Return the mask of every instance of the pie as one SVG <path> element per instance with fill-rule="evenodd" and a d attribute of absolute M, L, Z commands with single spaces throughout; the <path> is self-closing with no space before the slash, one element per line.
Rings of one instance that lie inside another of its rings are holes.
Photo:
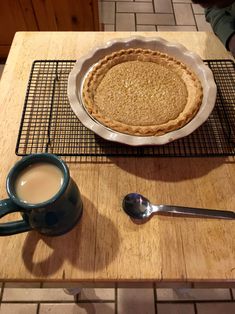
<path fill-rule="evenodd" d="M 131 48 L 114 52 L 100 60 L 92 69 L 87 76 L 83 85 L 83 89 L 82 93 L 84 106 L 89 114 L 97 121 L 103 125 L 113 130 L 123 133 L 139 136 L 157 136 L 180 128 L 189 122 L 196 114 L 201 106 L 203 94 L 201 84 L 195 73 L 184 64 L 173 57 L 161 52 L 147 49 L 135 48 Z"/>

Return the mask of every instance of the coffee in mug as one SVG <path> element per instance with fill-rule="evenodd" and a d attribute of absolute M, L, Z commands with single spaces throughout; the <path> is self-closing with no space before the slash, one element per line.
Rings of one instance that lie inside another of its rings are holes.
<path fill-rule="evenodd" d="M 41 203 L 47 201 L 53 197 L 60 189 L 63 183 L 63 175 L 61 170 L 56 166 L 54 164 L 42 162 L 38 162 L 28 166 L 20 172 L 16 178 L 15 183 L 15 191 L 20 200 L 26 203 L 34 204 Z"/>

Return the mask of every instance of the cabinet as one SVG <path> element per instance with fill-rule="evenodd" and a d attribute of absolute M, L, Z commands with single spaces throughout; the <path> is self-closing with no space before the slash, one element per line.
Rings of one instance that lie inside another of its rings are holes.
<path fill-rule="evenodd" d="M 15 32 L 20 31 L 99 31 L 98 0 L 0 0 L 0 57 L 2 58 L 6 57 L 9 51 Z"/>

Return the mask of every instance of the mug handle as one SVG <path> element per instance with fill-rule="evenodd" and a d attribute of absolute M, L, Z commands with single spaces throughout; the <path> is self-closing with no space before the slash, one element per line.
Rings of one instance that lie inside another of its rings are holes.
<path fill-rule="evenodd" d="M 29 231 L 33 229 L 32 228 L 28 223 L 28 222 L 22 219 L 22 220 L 4 223 L 0 223 L 0 236 L 4 236 L 16 234 Z M 22 209 L 21 209 L 14 204 L 10 199 L 5 199 L 0 201 L 0 218 L 4 217 L 5 215 L 16 212 L 22 211 Z"/>

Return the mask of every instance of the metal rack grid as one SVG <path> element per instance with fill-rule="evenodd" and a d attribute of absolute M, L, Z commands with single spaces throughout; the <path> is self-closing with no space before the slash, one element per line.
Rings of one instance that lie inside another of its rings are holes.
<path fill-rule="evenodd" d="M 16 154 L 22 156 L 34 153 L 48 152 L 63 156 L 89 156 L 93 157 L 106 156 L 167 157 L 191 157 L 222 156 L 235 155 L 235 65 L 232 60 L 206 60 L 205 62 L 213 72 L 215 81 L 217 85 L 217 98 L 215 108 L 207 121 L 199 128 L 190 135 L 186 137 L 175 141 L 166 145 L 158 146 L 151 146 L 133 147 L 105 140 L 99 137 L 82 125 L 71 109 L 67 96 L 67 82 L 69 74 L 75 64 L 75 60 L 38 60 L 33 63 L 30 75 L 17 143 L 16 148 Z"/>

